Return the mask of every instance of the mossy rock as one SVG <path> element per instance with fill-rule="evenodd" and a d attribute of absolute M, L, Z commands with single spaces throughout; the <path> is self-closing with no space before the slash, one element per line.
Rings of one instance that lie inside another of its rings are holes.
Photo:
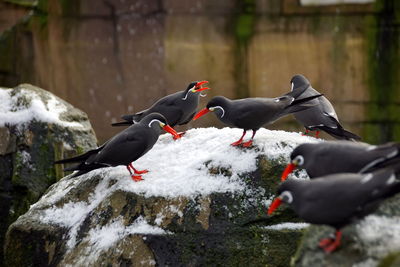
<path fill-rule="evenodd" d="M 60 121 L 79 123 L 83 127 L 70 127 L 52 122 L 42 121 L 40 117 L 22 121 L 10 121 L 0 128 L 1 138 L 0 143 L 0 180 L 2 185 L 0 189 L 2 221 L 0 235 L 0 243 L 3 244 L 3 239 L 9 225 L 28 210 L 32 204 L 36 202 L 49 186 L 57 181 L 65 175 L 62 170 L 62 166 L 54 166 L 54 161 L 76 153 L 96 147 L 96 137 L 86 114 L 43 89 L 28 84 L 24 84 L 12 89 L 0 89 L 7 90 L 14 104 L 9 108 L 10 115 L 17 112 L 22 112 L 31 108 L 33 100 L 41 102 L 50 109 L 48 101 L 53 99 L 65 109 L 60 115 Z"/>

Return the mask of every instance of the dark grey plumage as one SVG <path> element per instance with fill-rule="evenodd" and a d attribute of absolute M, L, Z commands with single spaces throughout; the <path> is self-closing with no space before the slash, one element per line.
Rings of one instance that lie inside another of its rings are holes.
<path fill-rule="evenodd" d="M 385 168 L 372 173 L 360 174 L 345 173 L 322 176 L 316 179 L 310 180 L 291 179 L 284 182 L 279 186 L 278 195 L 282 195 L 283 192 L 288 191 L 292 196 L 292 202 L 288 203 L 300 217 L 310 223 L 317 224 L 325 224 L 336 228 L 340 228 L 350 223 L 355 219 L 359 219 L 374 211 L 378 203 L 385 199 L 392 196 L 400 191 L 400 181 L 396 179 L 394 170 L 390 168 Z"/>
<path fill-rule="evenodd" d="M 122 118 L 125 121 L 112 124 L 112 126 L 117 126 L 130 125 L 134 123 L 138 122 L 144 117 L 151 113 L 157 112 L 163 115 L 167 120 L 168 124 L 172 127 L 185 124 L 191 121 L 196 112 L 199 102 L 200 92 L 209 88 L 202 88 L 203 83 L 204 85 L 208 81 L 202 81 L 200 82 L 193 82 L 189 84 L 186 90 L 180 91 L 166 96 L 160 99 L 156 102 L 149 108 L 134 114 L 127 115 L 123 115 Z"/>
<path fill-rule="evenodd" d="M 96 149 L 91 150 L 81 155 L 72 158 L 56 161 L 55 164 L 72 163 L 76 162 L 80 164 L 64 169 L 68 171 L 78 171 L 72 177 L 78 176 L 99 168 L 123 165 L 127 166 L 129 171 L 131 172 L 129 167 L 137 173 L 144 173 L 139 171 L 137 172 L 130 164 L 145 154 L 153 147 L 162 131 L 163 127 L 167 131 L 173 134 L 177 134 L 174 130 L 167 125 L 165 117 L 158 113 L 151 113 L 142 119 L 139 123 L 132 125 L 113 137 L 101 146 Z M 135 177 L 141 177 L 139 176 L 132 176 L 136 181 Z"/>
<path fill-rule="evenodd" d="M 206 107 L 197 114 L 193 119 L 197 119 L 208 112 L 213 111 L 219 120 L 230 126 L 240 128 L 244 130 L 242 138 L 231 145 L 238 145 L 249 146 L 252 144 L 252 140 L 257 130 L 263 126 L 263 125 L 270 124 L 282 117 L 291 113 L 310 108 L 309 102 L 322 95 L 316 95 L 299 100 L 295 98 L 296 94 L 297 93 L 291 92 L 278 98 L 248 98 L 235 100 L 231 100 L 222 96 L 213 97 L 208 103 Z M 253 135 L 250 141 L 242 144 L 242 140 L 247 130 L 253 130 Z"/>
<path fill-rule="evenodd" d="M 319 143 L 307 143 L 297 146 L 292 152 L 290 157 L 292 164 L 297 165 L 296 167 L 305 169 L 311 178 L 337 173 L 355 173 L 359 172 L 364 173 L 373 171 L 381 168 L 390 166 L 400 161 L 400 144 L 396 143 L 390 143 L 374 146 L 363 143 L 357 143 L 346 141 L 328 141 Z"/>
<path fill-rule="evenodd" d="M 345 173 L 328 175 L 311 180 L 288 180 L 279 185 L 278 192 L 279 197 L 271 204 L 267 214 L 272 214 L 275 209 L 283 202 L 288 204 L 294 210 L 297 215 L 308 223 L 328 225 L 336 229 L 336 237 L 321 240 L 320 247 L 329 253 L 333 251 L 340 245 L 341 233 L 340 229 L 345 226 L 375 211 L 382 201 L 400 192 L 400 180 L 396 179 L 400 168 L 400 163 L 389 168 L 383 168 L 372 173 L 360 174 Z"/>
<path fill-rule="evenodd" d="M 297 121 L 298 121 L 308 130 L 314 131 L 317 130 L 321 130 L 338 139 L 353 140 L 361 140 L 360 137 L 344 129 L 339 122 L 338 117 L 332 105 L 327 98 L 324 96 L 309 102 L 313 107 L 309 109 L 300 111 L 293 114 Z M 291 79 L 292 91 L 294 92 L 299 91 L 301 92 L 297 98 L 300 99 L 319 94 L 311 85 L 309 81 L 302 75 L 296 75 Z"/>

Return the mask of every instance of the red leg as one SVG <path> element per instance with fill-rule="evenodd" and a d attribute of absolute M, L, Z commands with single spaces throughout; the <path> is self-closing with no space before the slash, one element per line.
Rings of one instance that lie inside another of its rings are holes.
<path fill-rule="evenodd" d="M 256 133 L 257 132 L 253 130 L 253 133 L 251 139 L 249 141 L 242 144 L 243 147 L 248 147 L 252 146 L 253 139 Z"/>
<path fill-rule="evenodd" d="M 319 138 L 319 136 L 320 132 L 321 131 L 317 130 L 315 136 L 318 140 Z"/>
<path fill-rule="evenodd" d="M 342 236 L 342 232 L 339 230 L 337 230 L 335 234 L 335 238 L 333 242 L 330 242 L 332 243 L 328 245 L 323 248 L 326 253 L 331 253 L 337 249 L 340 245 L 341 240 Z"/>
<path fill-rule="evenodd" d="M 176 140 L 180 138 L 184 135 L 185 135 L 186 132 L 179 132 L 178 135 L 180 137 L 175 137 L 174 135 L 173 139 Z"/>
<path fill-rule="evenodd" d="M 329 245 L 333 243 L 334 242 L 334 238 L 323 238 L 325 239 L 321 239 L 319 243 L 319 247 L 322 248 L 324 248 Z"/>
<path fill-rule="evenodd" d="M 131 176 L 134 181 L 137 182 L 144 180 L 142 177 L 143 176 L 137 175 L 133 175 Z"/>
<path fill-rule="evenodd" d="M 306 128 L 305 132 L 301 135 L 303 136 L 307 136 L 308 135 L 310 131 Z"/>
<path fill-rule="evenodd" d="M 130 168 L 130 165 L 128 165 L 127 167 L 126 165 L 128 172 L 129 170 L 129 172 L 132 177 L 133 174 Z"/>
<path fill-rule="evenodd" d="M 140 171 L 134 168 L 132 164 L 133 163 L 129 164 L 130 168 L 134 171 L 134 174 L 144 174 L 150 172 L 148 170 L 144 170 Z"/>
<path fill-rule="evenodd" d="M 238 146 L 242 144 L 243 139 L 246 134 L 246 130 L 243 130 L 243 133 L 240 139 L 237 141 L 231 144 L 233 146 Z"/>
<path fill-rule="evenodd" d="M 132 164 L 129 164 L 127 167 L 128 170 L 130 174 L 132 179 L 136 182 L 143 180 L 141 176 L 140 175 L 136 175 L 132 173 L 131 168 L 133 169 L 136 174 L 136 170 L 133 168 Z"/>

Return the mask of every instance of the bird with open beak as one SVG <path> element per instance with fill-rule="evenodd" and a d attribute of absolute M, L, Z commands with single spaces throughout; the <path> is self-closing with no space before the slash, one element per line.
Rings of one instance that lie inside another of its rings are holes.
<path fill-rule="evenodd" d="M 141 174 L 147 173 L 147 170 L 139 171 L 133 167 L 132 162 L 138 159 L 148 152 L 155 144 L 163 130 L 173 135 L 174 137 L 179 138 L 178 134 L 173 128 L 168 125 L 165 117 L 158 113 L 151 113 L 143 118 L 139 123 L 132 125 L 123 131 L 113 137 L 101 146 L 76 157 L 56 161 L 55 164 L 74 163 L 78 163 L 77 165 L 65 169 L 65 171 L 77 171 L 70 177 L 76 177 L 96 169 L 107 167 L 112 167 L 125 164 L 132 178 L 135 182 L 143 180 Z"/>
<path fill-rule="evenodd" d="M 295 97 L 295 93 L 291 93 L 275 98 L 248 98 L 232 100 L 222 96 L 213 97 L 208 103 L 206 107 L 200 111 L 194 116 L 193 120 L 196 120 L 202 116 L 210 112 L 214 113 L 220 121 L 230 126 L 243 129 L 243 134 L 239 140 L 231 144 L 233 146 L 237 146 L 248 147 L 252 146 L 254 137 L 256 133 L 263 125 L 270 124 L 282 117 L 291 113 L 307 109 L 311 107 L 307 102 L 323 95 L 316 95 L 298 100 Z M 248 129 L 254 131 L 251 138 L 248 142 L 243 142 L 243 139 Z"/>
<path fill-rule="evenodd" d="M 199 96 L 205 96 L 200 93 L 211 88 L 202 86 L 209 81 L 200 81 L 196 82 L 191 82 L 186 89 L 166 96 L 160 99 L 147 109 L 131 115 L 124 115 L 121 117 L 124 121 L 111 124 L 114 126 L 124 126 L 136 123 L 149 114 L 154 112 L 162 114 L 166 119 L 168 123 L 171 127 L 175 127 L 177 125 L 184 125 L 191 121 L 195 114 L 199 103 Z M 182 132 L 177 135 L 180 137 L 185 133 Z M 178 137 L 174 137 L 176 140 Z"/>
<path fill-rule="evenodd" d="M 282 174 L 281 180 L 284 181 L 292 171 L 293 172 L 296 168 L 305 169 L 310 178 L 318 177 L 336 173 L 364 173 L 369 172 L 398 163 L 400 160 L 400 144 L 396 143 L 391 143 L 375 146 L 360 142 L 342 141 L 328 141 L 316 143 L 305 143 L 298 146 L 293 150 L 290 156 L 290 162 Z"/>
<path fill-rule="evenodd" d="M 283 203 L 287 204 L 294 210 L 297 215 L 308 223 L 331 226 L 336 229 L 335 236 L 331 238 L 322 239 L 318 244 L 326 253 L 330 253 L 336 250 L 340 246 L 342 234 L 341 229 L 347 225 L 368 215 L 375 211 L 382 201 L 400 192 L 400 182 L 397 178 L 400 168 L 400 164 L 388 168 L 383 168 L 372 173 L 360 174 L 345 173 L 329 175 L 310 180 L 291 179 L 284 182 L 278 188 L 277 198 L 273 201 L 268 210 L 268 215 L 272 215 L 275 210 Z"/>

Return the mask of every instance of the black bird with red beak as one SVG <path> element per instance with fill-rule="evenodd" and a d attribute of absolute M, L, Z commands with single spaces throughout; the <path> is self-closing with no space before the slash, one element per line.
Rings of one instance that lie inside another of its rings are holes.
<path fill-rule="evenodd" d="M 400 182 L 396 177 L 400 169 L 400 163 L 394 168 L 383 168 L 372 173 L 362 174 L 356 174 L 346 173 L 330 175 L 311 180 L 303 180 L 293 179 L 283 182 L 278 189 L 278 196 L 271 204 L 268 211 L 268 215 L 271 215 L 282 203 L 286 203 L 294 210 L 297 215 L 308 223 L 331 226 L 336 229 L 335 237 L 323 239 L 319 242 L 319 246 L 327 253 L 331 253 L 339 247 L 342 235 L 341 229 L 347 225 L 374 212 L 382 201 L 400 192 Z"/>
<path fill-rule="evenodd" d="M 210 112 L 214 112 L 219 120 L 230 126 L 243 129 L 243 134 L 239 140 L 231 144 L 233 146 L 251 147 L 253 140 L 256 133 L 263 125 L 272 123 L 282 117 L 291 113 L 310 108 L 311 107 L 307 102 L 323 95 L 315 95 L 308 98 L 304 98 L 300 100 L 296 100 L 294 93 L 288 93 L 288 94 L 275 98 L 248 98 L 235 100 L 231 100 L 222 96 L 213 97 L 208 103 L 206 107 L 197 113 L 193 119 L 193 121 Z M 243 142 L 243 139 L 248 129 L 254 131 L 251 138 L 248 142 Z"/>
<path fill-rule="evenodd" d="M 148 152 L 153 147 L 162 131 L 163 130 L 171 134 L 176 138 L 180 138 L 177 132 L 167 124 L 167 122 L 164 116 L 158 113 L 151 113 L 143 118 L 140 122 L 129 127 L 113 137 L 97 149 L 91 150 L 81 155 L 72 158 L 56 161 L 55 164 L 79 162 L 79 165 L 64 169 L 67 171 L 78 171 L 71 177 L 76 177 L 96 169 L 107 167 L 112 167 L 120 165 L 125 165 L 134 181 L 138 181 L 143 180 L 141 174 L 147 173 L 147 170 L 140 171 L 134 168 L 132 162 L 138 159 Z"/>
<path fill-rule="evenodd" d="M 147 109 L 131 115 L 124 115 L 121 117 L 124 121 L 123 122 L 113 123 L 112 126 L 121 126 L 130 125 L 139 122 L 143 118 L 149 114 L 156 112 L 162 114 L 166 118 L 168 123 L 171 127 L 175 127 L 177 125 L 182 125 L 186 124 L 191 121 L 196 112 L 199 102 L 199 97 L 202 91 L 211 89 L 207 87 L 201 87 L 209 81 L 200 81 L 198 82 L 193 82 L 189 84 L 186 90 L 177 92 L 173 94 L 168 95 L 160 99 L 149 108 Z M 179 133 L 179 136 L 181 136 L 185 133 Z"/>
<path fill-rule="evenodd" d="M 297 146 L 292 152 L 290 156 L 290 161 L 283 173 L 281 178 L 283 182 L 291 172 L 297 168 L 305 169 L 310 178 L 318 177 L 336 173 L 364 173 L 373 171 L 400 162 L 400 144 L 396 143 L 389 143 L 377 146 L 370 145 L 363 143 L 347 141 L 328 141 L 317 143 L 307 143 Z"/>

